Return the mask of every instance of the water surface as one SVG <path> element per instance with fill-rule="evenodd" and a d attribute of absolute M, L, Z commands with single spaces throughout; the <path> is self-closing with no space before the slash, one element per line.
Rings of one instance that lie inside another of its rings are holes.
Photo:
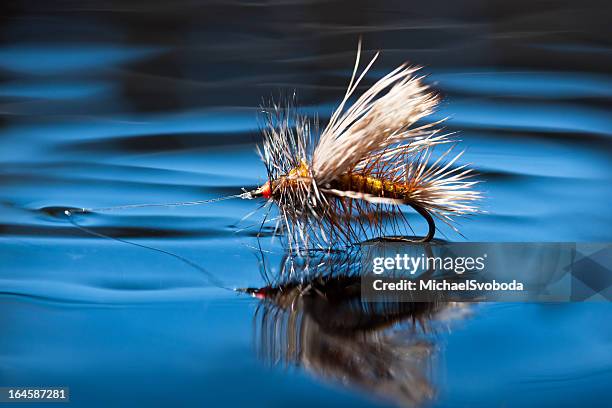
<path fill-rule="evenodd" d="M 382 48 L 383 54 L 367 81 L 372 81 L 405 60 L 424 65 L 427 81 L 445 96 L 436 118 L 448 117 L 447 129 L 458 133 L 467 152 L 462 160 L 473 164 L 483 180 L 485 214 L 461 223 L 461 232 L 471 241 L 560 241 L 609 242 L 612 238 L 610 202 L 612 136 L 609 28 L 600 7 L 559 4 L 550 8 L 527 2 L 471 2 L 470 7 L 440 0 L 418 5 L 296 1 L 280 4 L 225 4 L 92 2 L 82 5 L 36 3 L 7 10 L 0 26 L 0 319 L 0 386 L 70 385 L 73 406 L 340 406 L 539 407 L 608 406 L 612 369 L 612 310 L 607 303 L 537 304 L 487 304 L 426 311 L 427 331 L 400 312 L 396 321 L 370 330 L 329 328 L 315 317 L 318 304 L 302 304 L 295 313 L 230 289 L 267 286 L 257 242 L 258 219 L 239 221 L 259 204 L 236 199 L 203 206 L 136 209 L 76 216 L 76 220 L 91 231 L 167 251 L 188 260 L 89 234 L 72 226 L 60 209 L 209 199 L 239 192 L 265 182 L 265 171 L 254 150 L 261 138 L 257 108 L 263 98 L 296 92 L 303 109 L 326 121 L 347 85 L 359 33 L 369 54 Z M 354 376 L 377 363 L 404 359 L 392 376 L 364 382 Z M 268 275 L 278 273 L 283 250 L 264 237 L 274 253 L 264 256 Z M 447 228 L 440 239 L 464 240 Z M 328 348 L 343 353 L 316 360 Z"/>

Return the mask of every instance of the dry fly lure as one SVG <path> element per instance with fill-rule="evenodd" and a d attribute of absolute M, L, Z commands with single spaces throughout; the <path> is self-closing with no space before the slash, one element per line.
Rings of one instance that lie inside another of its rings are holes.
<path fill-rule="evenodd" d="M 482 195 L 473 188 L 478 182 L 473 179 L 473 172 L 468 166 L 455 164 L 464 152 L 454 154 L 453 150 L 457 141 L 438 127 L 442 121 L 423 123 L 422 119 L 431 114 L 439 102 L 439 97 L 415 73 L 421 68 L 401 65 L 356 97 L 357 89 L 379 55 L 375 55 L 366 67 L 358 74 L 361 49 L 360 42 L 353 72 L 345 95 L 324 129 L 320 132 L 317 121 L 310 121 L 291 106 L 273 105 L 273 109 L 264 111 L 266 120 L 263 147 L 258 150 L 267 170 L 268 181 L 255 190 L 220 198 L 178 203 L 154 204 L 138 204 L 99 208 L 68 209 L 64 212 L 75 226 L 83 229 L 71 218 L 72 214 L 146 207 L 197 205 L 235 198 L 251 199 L 263 197 L 268 200 L 266 205 L 276 204 L 279 210 L 275 229 L 286 241 L 290 250 L 326 249 L 343 246 L 369 239 L 384 237 L 400 239 L 414 232 L 402 210 L 402 206 L 410 206 L 428 222 L 428 233 L 422 238 L 411 241 L 430 241 L 436 232 L 435 218 L 457 231 L 454 218 L 479 212 L 475 203 Z M 438 157 L 431 154 L 437 145 L 449 145 Z M 268 220 L 267 213 L 263 218 L 262 227 Z"/>
<path fill-rule="evenodd" d="M 456 143 L 449 134 L 444 134 L 438 126 L 442 121 L 424 123 L 418 122 L 432 113 L 439 102 L 439 97 L 415 73 L 421 68 L 402 65 L 386 75 L 365 91 L 350 106 L 349 99 L 354 98 L 359 85 L 378 57 L 378 52 L 358 75 L 361 50 L 360 43 L 352 76 L 344 97 L 323 130 L 318 133 L 318 125 L 300 114 L 290 106 L 273 105 L 272 110 L 265 110 L 266 120 L 263 147 L 258 150 L 267 170 L 268 181 L 257 189 L 243 194 L 242 198 L 264 198 L 279 207 L 275 230 L 283 229 L 289 249 L 310 248 L 327 248 L 391 234 L 403 236 L 407 234 L 406 228 L 412 229 L 400 207 L 409 205 L 428 222 L 428 233 L 420 241 L 430 241 L 435 233 L 435 218 L 449 225 L 456 231 L 455 217 L 477 213 L 475 203 L 482 195 L 473 188 L 478 182 L 473 179 L 473 171 L 466 165 L 454 165 L 464 152 L 452 153 Z M 433 148 L 439 145 L 450 146 L 437 157 L 432 157 Z"/>

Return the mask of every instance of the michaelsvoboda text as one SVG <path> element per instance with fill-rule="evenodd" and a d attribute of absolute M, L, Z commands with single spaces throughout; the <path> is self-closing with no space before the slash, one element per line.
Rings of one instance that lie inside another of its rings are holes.
<path fill-rule="evenodd" d="M 454 291 L 523 291 L 523 284 L 514 280 L 511 282 L 498 282 L 494 280 L 490 282 L 482 282 L 475 280 L 467 280 L 459 282 L 455 282 L 444 280 L 431 280 L 411 281 L 406 279 L 402 279 L 398 281 L 390 282 L 386 282 L 381 279 L 373 281 L 373 289 L 377 291 Z"/>

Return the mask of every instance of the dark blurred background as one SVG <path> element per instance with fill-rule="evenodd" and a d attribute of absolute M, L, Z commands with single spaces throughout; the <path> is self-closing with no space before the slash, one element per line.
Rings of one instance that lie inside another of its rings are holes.
<path fill-rule="evenodd" d="M 436 69 L 477 67 L 608 73 L 612 64 L 611 43 L 610 2 L 549 0 L 524 1 L 444 0 L 414 1 L 180 1 L 9 1 L 2 4 L 0 40 L 5 47 L 21 43 L 59 45 L 68 43 L 70 47 L 105 46 L 112 44 L 125 47 L 150 48 L 156 55 L 105 72 L 104 76 L 118 85 L 126 103 L 135 111 L 178 110 L 198 106 L 258 105 L 262 97 L 274 94 L 281 88 L 297 89 L 304 104 L 337 96 L 352 65 L 358 36 L 363 35 L 365 48 L 373 50 L 384 49 L 384 65 L 392 66 L 407 60 Z M 97 101 L 43 108 L 45 114 L 92 113 L 113 111 L 113 107 Z M 55 80 L 87 78 L 94 74 L 85 68 L 54 76 Z M 22 75 L 13 71 L 9 60 L 1 66 L 1 78 L 7 82 Z M 5 113 L 20 114 L 19 106 L 6 108 Z M 33 56 L 44 66 L 44 55 Z"/>

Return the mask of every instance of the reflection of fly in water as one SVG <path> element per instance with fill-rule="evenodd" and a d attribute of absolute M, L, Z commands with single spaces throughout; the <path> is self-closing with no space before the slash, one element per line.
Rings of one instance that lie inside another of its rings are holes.
<path fill-rule="evenodd" d="M 286 257 L 281 268 L 292 268 L 293 273 L 281 273 L 280 276 L 292 276 L 288 280 L 272 283 L 263 288 L 243 290 L 261 300 L 255 315 L 257 348 L 261 357 L 269 363 L 300 367 L 323 379 L 355 387 L 401 406 L 417 406 L 431 399 L 436 394 L 429 375 L 432 369 L 435 346 L 434 329 L 440 324 L 442 313 L 461 310 L 456 304 L 435 303 L 383 302 L 372 303 L 362 302 L 360 281 L 355 254 L 340 253 L 306 260 Z"/>

